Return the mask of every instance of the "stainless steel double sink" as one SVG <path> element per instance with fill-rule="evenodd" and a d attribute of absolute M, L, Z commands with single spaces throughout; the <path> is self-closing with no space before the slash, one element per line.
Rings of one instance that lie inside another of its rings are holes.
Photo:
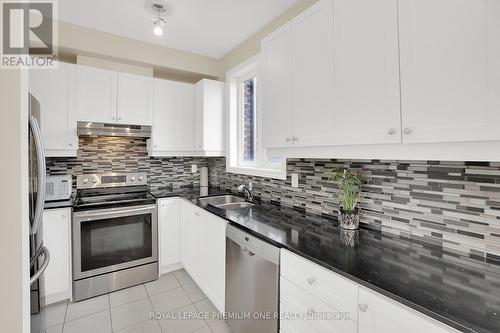
<path fill-rule="evenodd" d="M 202 203 L 226 210 L 239 209 L 246 208 L 254 206 L 254 204 L 245 200 L 245 199 L 238 196 L 232 195 L 219 195 L 215 196 L 205 197 L 197 199 Z"/>

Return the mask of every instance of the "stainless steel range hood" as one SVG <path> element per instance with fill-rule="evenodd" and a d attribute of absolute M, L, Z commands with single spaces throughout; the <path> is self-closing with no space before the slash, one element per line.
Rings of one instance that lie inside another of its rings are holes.
<path fill-rule="evenodd" d="M 79 121 L 78 124 L 78 131 L 77 129 L 78 136 L 105 136 L 132 137 L 151 138 L 151 126 L 141 125 L 110 124 L 106 123 L 90 122 L 83 122 Z"/>

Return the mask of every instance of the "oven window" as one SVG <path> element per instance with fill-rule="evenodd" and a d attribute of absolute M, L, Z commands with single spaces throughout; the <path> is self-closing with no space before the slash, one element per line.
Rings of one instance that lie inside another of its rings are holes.
<path fill-rule="evenodd" d="M 146 214 L 90 221 L 81 223 L 81 270 L 82 272 L 133 261 L 150 257 L 152 256 L 152 231 L 151 214 Z"/>

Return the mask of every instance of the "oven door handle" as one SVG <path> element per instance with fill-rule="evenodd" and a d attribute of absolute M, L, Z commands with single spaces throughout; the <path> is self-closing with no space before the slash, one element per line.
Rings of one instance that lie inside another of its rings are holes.
<path fill-rule="evenodd" d="M 157 207 L 153 205 L 152 206 L 142 207 L 143 208 L 127 209 L 122 209 L 111 211 L 98 211 L 84 212 L 80 212 L 74 213 L 75 218 L 76 217 L 85 218 L 102 217 L 104 216 L 108 217 L 112 217 L 124 214 L 133 213 L 152 211 Z"/>

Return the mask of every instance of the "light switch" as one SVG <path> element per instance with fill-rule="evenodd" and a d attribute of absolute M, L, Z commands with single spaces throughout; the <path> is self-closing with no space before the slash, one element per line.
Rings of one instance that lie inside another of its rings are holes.
<path fill-rule="evenodd" d="M 294 187 L 298 187 L 298 174 L 296 173 L 292 173 L 291 176 L 291 186 Z"/>
<path fill-rule="evenodd" d="M 193 164 L 192 166 L 191 164 L 191 171 L 192 173 L 196 173 L 197 171 L 197 165 Z"/>

